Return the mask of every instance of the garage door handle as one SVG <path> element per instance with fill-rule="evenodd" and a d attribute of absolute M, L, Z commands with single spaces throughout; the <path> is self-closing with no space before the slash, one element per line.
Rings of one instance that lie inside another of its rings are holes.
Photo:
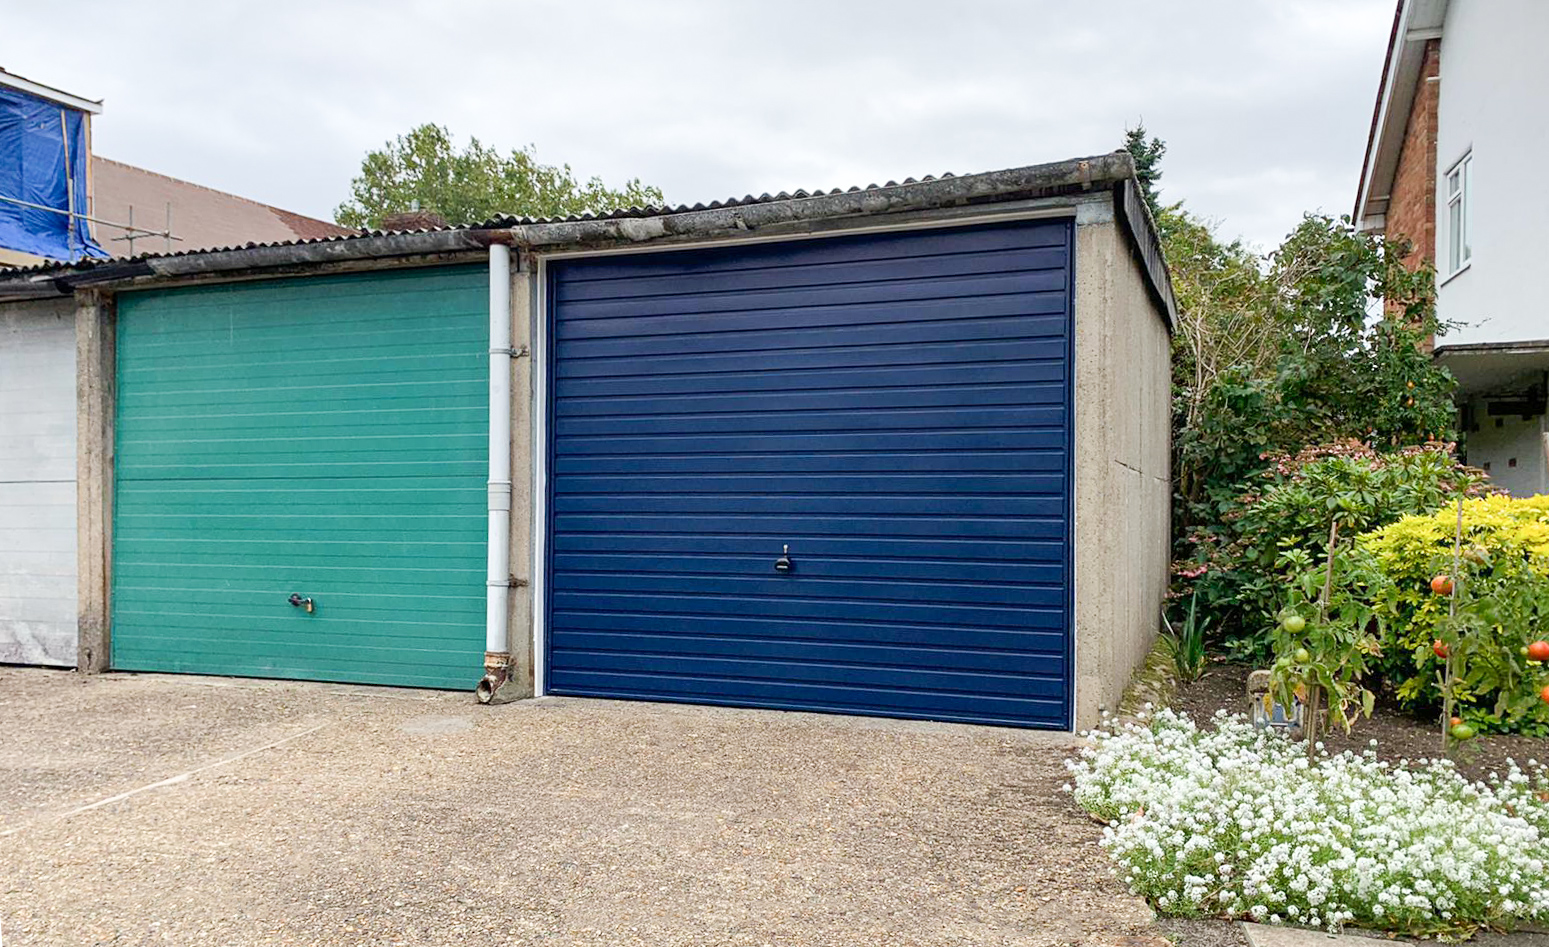
<path fill-rule="evenodd" d="M 298 593 L 292 593 L 287 601 L 292 607 L 305 608 L 306 612 L 311 613 L 315 611 L 314 601 L 311 597 L 302 598 Z"/>
<path fill-rule="evenodd" d="M 777 559 L 774 565 L 776 571 L 782 573 L 787 573 L 793 570 L 793 563 L 789 556 L 789 545 L 785 544 L 782 556 Z"/>

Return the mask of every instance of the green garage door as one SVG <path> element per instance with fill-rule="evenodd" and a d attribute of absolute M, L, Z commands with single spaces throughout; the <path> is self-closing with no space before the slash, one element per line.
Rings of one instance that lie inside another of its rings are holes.
<path fill-rule="evenodd" d="M 487 396 L 487 271 L 481 267 L 454 267 L 125 293 L 118 301 L 118 407 L 114 526 L 112 663 L 115 668 L 456 688 L 471 687 L 481 673 L 484 611 Z"/>

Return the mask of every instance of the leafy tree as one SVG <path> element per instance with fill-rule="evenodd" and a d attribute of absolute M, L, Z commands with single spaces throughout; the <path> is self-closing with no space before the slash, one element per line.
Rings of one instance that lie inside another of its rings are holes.
<path fill-rule="evenodd" d="M 1134 158 L 1137 176 L 1146 202 L 1154 217 L 1159 216 L 1161 209 L 1157 185 L 1161 177 L 1160 162 L 1166 151 L 1166 144 L 1161 138 L 1153 136 L 1147 141 L 1147 132 L 1142 121 L 1136 128 L 1126 128 L 1124 147 Z"/>
<path fill-rule="evenodd" d="M 1196 364 L 1194 378 L 1175 379 L 1176 442 L 1182 518 L 1186 524 L 1211 519 L 1228 507 L 1243 481 L 1264 468 L 1267 452 L 1294 452 L 1306 446 L 1353 439 L 1384 449 L 1450 439 L 1454 434 L 1453 378 L 1425 352 L 1424 341 L 1440 328 L 1434 313 L 1433 277 L 1427 268 L 1412 272 L 1403 266 L 1403 247 L 1354 228 L 1348 219 L 1309 214 L 1267 261 L 1268 270 L 1255 290 L 1230 297 L 1212 296 L 1179 324 L 1184 346 L 1210 365 L 1207 372 Z M 1371 300 L 1384 302 L 1374 315 Z"/>
<path fill-rule="evenodd" d="M 352 227 L 377 227 L 386 215 L 417 209 L 434 212 L 454 223 L 475 222 L 502 214 L 544 217 L 603 212 L 624 207 L 661 205 L 664 201 L 662 190 L 633 178 L 614 190 L 596 176 L 584 182 L 577 179 L 569 165 L 540 164 L 532 146 L 502 154 L 473 137 L 466 148 L 457 149 L 447 128 L 426 123 L 368 153 L 351 185 L 351 198 L 334 211 L 337 223 Z"/>
<path fill-rule="evenodd" d="M 1207 223 L 1175 205 L 1162 208 L 1156 218 L 1178 305 L 1178 317 L 1172 344 L 1175 426 L 1178 434 L 1202 434 L 1221 418 L 1221 383 L 1231 379 L 1253 379 L 1271 375 L 1280 354 L 1282 333 L 1274 317 L 1271 282 L 1261 269 L 1261 260 L 1238 241 L 1222 242 Z M 1204 471 L 1192 455 L 1176 471 L 1181 496 L 1198 498 Z M 1209 440 L 1218 441 L 1231 433 L 1218 430 Z M 1255 459 L 1264 445 L 1252 449 Z"/>
<path fill-rule="evenodd" d="M 1452 376 L 1433 362 L 1423 343 L 1440 328 L 1434 313 L 1434 275 L 1426 268 L 1411 272 L 1402 262 L 1407 248 L 1354 228 L 1349 219 L 1308 214 L 1275 252 L 1262 257 L 1235 241 L 1221 241 L 1210 223 L 1190 213 L 1179 203 L 1152 207 L 1180 309 L 1173 342 L 1173 391 L 1176 554 L 1180 562 L 1178 590 L 1200 590 L 1201 619 L 1229 639 L 1261 634 L 1250 617 L 1264 611 L 1244 582 L 1275 580 L 1264 567 L 1276 554 L 1249 537 L 1252 505 L 1276 456 L 1293 454 L 1315 445 L 1354 441 L 1382 453 L 1453 437 L 1454 416 Z M 1126 130 L 1125 144 L 1152 196 L 1165 143 L 1139 128 Z"/>

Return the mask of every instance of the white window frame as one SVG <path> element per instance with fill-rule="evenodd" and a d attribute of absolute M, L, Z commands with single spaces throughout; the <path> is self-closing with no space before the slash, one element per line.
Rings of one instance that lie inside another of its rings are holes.
<path fill-rule="evenodd" d="M 1469 268 L 1472 260 L 1472 229 L 1471 225 L 1472 183 L 1472 151 L 1471 149 L 1448 169 L 1443 178 L 1444 215 L 1443 220 L 1447 238 L 1444 276 L 1449 279 Z"/>

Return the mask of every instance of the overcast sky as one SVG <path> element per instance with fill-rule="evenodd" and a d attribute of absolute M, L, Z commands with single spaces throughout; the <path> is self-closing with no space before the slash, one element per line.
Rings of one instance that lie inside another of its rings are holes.
<path fill-rule="evenodd" d="M 0 68 L 106 103 L 94 126 L 96 153 L 329 220 L 365 152 L 417 124 L 434 121 L 503 149 L 534 143 L 540 158 L 613 183 L 633 175 L 664 188 L 669 201 L 691 203 L 766 191 L 842 187 L 934 173 L 984 171 L 1105 152 L 1119 146 L 1124 128 L 1140 121 L 1168 142 L 1162 195 L 1218 221 L 1222 232 L 1271 249 L 1306 210 L 1350 212 L 1394 0 L 957 0 L 956 4 L 913 0 L 551 0 L 547 2 L 432 2 L 320 0 L 243 2 L 76 2 L 66 28 L 54 4 L 4 0 Z"/>

